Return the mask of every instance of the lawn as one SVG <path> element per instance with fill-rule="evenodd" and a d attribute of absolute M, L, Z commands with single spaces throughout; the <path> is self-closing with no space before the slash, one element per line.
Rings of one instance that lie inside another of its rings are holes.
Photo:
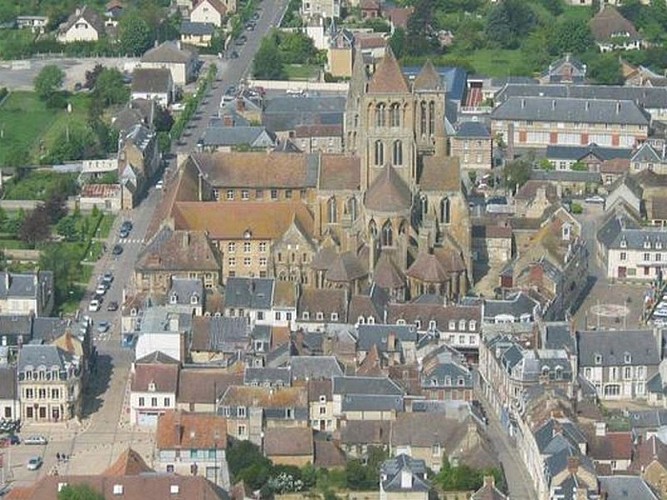
<path fill-rule="evenodd" d="M 111 214 L 104 214 L 98 228 L 98 232 L 97 237 L 106 239 L 109 235 L 111 231 L 115 219 L 115 215 Z"/>
<path fill-rule="evenodd" d="M 564 5 L 563 11 L 561 15 L 559 16 L 559 20 L 572 19 L 576 19 L 586 21 L 590 20 L 592 17 L 592 12 L 591 8 L 589 8 L 573 5 Z"/>
<path fill-rule="evenodd" d="M 320 66 L 315 65 L 288 64 L 290 65 L 285 65 L 285 70 L 287 74 L 289 80 L 299 80 L 304 81 L 312 79 L 317 77 L 320 70 Z"/>
<path fill-rule="evenodd" d="M 35 161 L 38 155 L 40 140 L 43 135 L 56 121 L 60 112 L 48 109 L 43 102 L 39 101 L 35 93 L 31 92 L 17 92 L 11 93 L 0 109 L 0 137 L 0 166 L 12 166 L 25 165 Z"/>
<path fill-rule="evenodd" d="M 77 173 L 58 173 L 50 171 L 38 171 L 31 169 L 27 175 L 18 182 L 11 180 L 5 184 L 3 199 L 8 200 L 45 200 L 50 187 L 55 183 L 65 177 L 69 178 L 70 183 L 74 182 L 77 176 Z"/>
<path fill-rule="evenodd" d="M 18 59 L 22 57 L 29 57 L 30 53 L 30 46 L 35 38 L 35 34 L 30 29 L 0 29 L 0 59 Z"/>
<path fill-rule="evenodd" d="M 529 64 L 525 63 L 525 57 L 520 50 L 501 50 L 485 49 L 476 51 L 473 53 L 464 57 L 465 60 L 471 64 L 476 73 L 492 77 L 525 76 L 532 76 L 532 70 Z"/>
<path fill-rule="evenodd" d="M 87 116 L 90 99 L 89 94 L 78 93 L 68 96 L 68 101 L 71 105 L 72 112 L 60 111 L 56 113 L 57 118 L 45 132 L 43 138 L 46 150 L 47 152 L 61 136 L 62 131 L 67 129 L 68 126 L 72 128 L 84 128 L 88 127 L 87 122 Z"/>

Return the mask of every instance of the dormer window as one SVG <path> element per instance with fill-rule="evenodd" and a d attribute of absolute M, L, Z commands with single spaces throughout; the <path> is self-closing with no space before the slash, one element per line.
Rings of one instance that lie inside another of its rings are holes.
<path fill-rule="evenodd" d="M 661 240 L 657 240 L 655 243 L 655 248 L 658 249 L 662 249 L 662 242 Z"/>
<path fill-rule="evenodd" d="M 450 320 L 448 324 L 448 329 L 451 331 L 455 330 L 456 326 L 456 324 L 454 320 Z"/>
<path fill-rule="evenodd" d="M 463 377 L 458 377 L 458 381 L 457 379 L 458 386 L 463 386 L 465 381 Z"/>
<path fill-rule="evenodd" d="M 154 382 L 150 382 L 148 385 L 148 391 L 151 392 L 155 392 L 156 390 L 156 386 Z"/>
<path fill-rule="evenodd" d="M 246 416 L 246 408 L 242 406 L 238 406 L 240 407 L 237 407 L 237 417 L 241 418 L 245 418 Z"/>
<path fill-rule="evenodd" d="M 397 325 L 405 325 L 406 323 L 405 319 L 398 319 L 396 322 Z"/>
<path fill-rule="evenodd" d="M 459 321 L 459 330 L 461 331 L 465 331 L 466 327 L 466 321 L 462 319 L 462 320 Z"/>
<path fill-rule="evenodd" d="M 474 320 L 470 320 L 469 323 L 469 330 L 471 331 L 475 331 L 476 329 L 476 321 Z"/>
<path fill-rule="evenodd" d="M 626 248 L 627 246 L 627 240 L 623 237 L 620 242 L 620 247 L 622 248 Z"/>
<path fill-rule="evenodd" d="M 331 321 L 338 321 L 339 317 L 338 313 L 336 312 L 332 312 L 331 315 Z"/>
<path fill-rule="evenodd" d="M 451 386 L 452 384 L 452 380 L 450 376 L 446 376 L 445 379 L 445 386 Z"/>
<path fill-rule="evenodd" d="M 133 316 L 137 316 L 137 310 L 136 308 L 132 308 L 130 311 L 130 315 Z"/>
<path fill-rule="evenodd" d="M 190 303 L 193 305 L 197 305 L 199 302 L 199 298 L 198 294 L 194 293 L 193 293 L 190 299 Z"/>
<path fill-rule="evenodd" d="M 644 242 L 644 247 L 645 249 L 649 249 L 651 248 L 651 244 L 650 240 L 646 239 Z"/>
<path fill-rule="evenodd" d="M 626 352 L 624 354 L 624 362 L 625 364 L 629 364 L 632 362 L 632 358 L 630 353 Z"/>
<path fill-rule="evenodd" d="M 309 312 L 308 311 L 304 311 L 302 314 L 302 319 L 305 320 L 309 320 L 310 318 Z"/>
<path fill-rule="evenodd" d="M 375 324 L 375 318 L 373 316 L 369 316 L 367 319 L 367 323 L 370 324 Z"/>
<path fill-rule="evenodd" d="M 170 297 L 170 303 L 173 304 L 177 304 L 178 298 L 177 294 L 176 293 L 172 293 Z"/>
<path fill-rule="evenodd" d="M 418 331 L 421 327 L 421 321 L 419 320 L 415 320 L 414 325 L 415 323 L 415 327 Z"/>
<path fill-rule="evenodd" d="M 596 365 L 601 365 L 602 363 L 602 355 L 600 354 L 595 354 L 594 360 Z"/>
<path fill-rule="evenodd" d="M 435 330 L 437 326 L 437 324 L 435 320 L 430 320 L 429 323 L 429 330 Z"/>
<path fill-rule="evenodd" d="M 571 226 L 568 224 L 564 224 L 562 227 L 562 240 L 566 241 L 570 239 L 571 233 Z"/>
<path fill-rule="evenodd" d="M 316 315 L 316 319 L 319 320 L 323 320 L 324 318 L 324 316 L 322 312 L 317 312 Z"/>

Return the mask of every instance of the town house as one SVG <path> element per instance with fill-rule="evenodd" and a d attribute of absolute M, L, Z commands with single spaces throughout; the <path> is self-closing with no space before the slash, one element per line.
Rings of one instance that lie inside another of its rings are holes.
<path fill-rule="evenodd" d="M 180 363 L 159 351 L 155 352 L 134 362 L 131 381 L 130 394 L 130 422 L 141 427 L 155 427 L 158 422 L 158 417 L 168 410 L 176 409 L 176 402 L 180 369 Z"/>

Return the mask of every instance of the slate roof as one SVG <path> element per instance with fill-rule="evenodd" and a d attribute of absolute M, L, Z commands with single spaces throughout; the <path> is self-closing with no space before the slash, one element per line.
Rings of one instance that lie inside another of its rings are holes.
<path fill-rule="evenodd" d="M 662 109 L 667 98 L 667 87 L 609 86 L 603 85 L 591 85 L 539 84 L 509 83 L 496 95 L 495 102 L 500 103 L 511 97 L 536 97 L 553 98 L 566 97 L 578 99 L 592 100 L 630 100 L 636 103 L 644 109 Z"/>
<path fill-rule="evenodd" d="M 577 449 L 579 445 L 587 443 L 587 439 L 585 435 L 576 424 L 568 420 L 558 420 L 554 418 L 550 418 L 534 431 L 534 438 L 539 450 L 542 455 L 557 453 L 569 446 Z M 564 438 L 563 446 L 554 447 L 553 441 L 557 438 Z"/>
<path fill-rule="evenodd" d="M 0 400 L 18 400 L 17 381 L 17 374 L 15 366 L 2 366 L 0 369 Z"/>
<path fill-rule="evenodd" d="M 53 271 L 38 271 L 37 274 L 33 273 L 12 273 L 4 270 L 0 274 L 0 299 L 6 299 L 11 297 L 32 298 L 36 298 L 39 293 L 39 285 L 42 284 L 47 292 L 52 292 L 53 288 Z"/>
<path fill-rule="evenodd" d="M 218 351 L 227 353 L 236 352 L 240 346 L 245 346 L 249 342 L 250 338 L 247 322 L 245 318 L 236 317 L 235 318 L 214 316 L 212 317 L 194 317 L 191 349 L 195 351 Z"/>
<path fill-rule="evenodd" d="M 577 332 L 579 367 L 608 366 L 636 365 L 657 366 L 662 358 L 661 353 L 662 347 L 657 345 L 657 341 L 652 330 L 631 331 L 612 331 L 608 332 L 590 331 L 583 331 Z M 624 357 L 626 353 L 631 355 L 631 363 L 625 363 Z M 600 355 L 602 359 L 599 365 L 595 362 L 596 355 Z"/>
<path fill-rule="evenodd" d="M 193 53 L 185 49 L 179 49 L 178 44 L 172 41 L 165 41 L 157 47 L 148 50 L 141 58 L 141 62 L 174 63 L 187 64 L 193 56 Z"/>
<path fill-rule="evenodd" d="M 460 102 L 464 99 L 466 91 L 467 79 L 468 75 L 466 70 L 457 66 L 453 67 L 445 66 L 438 66 L 434 68 L 444 81 L 444 87 L 448 99 Z M 406 66 L 402 68 L 403 73 L 410 79 L 415 79 L 424 67 L 414 66 Z"/>
<path fill-rule="evenodd" d="M 23 342 L 26 343 L 32 338 L 32 317 L 27 315 L 0 315 L 0 335 L 9 336 L 23 336 Z"/>
<path fill-rule="evenodd" d="M 339 377 L 344 375 L 344 370 L 342 366 L 335 356 L 297 356 L 291 358 L 290 363 L 293 380 L 311 380 L 330 379 L 334 377 Z"/>
<path fill-rule="evenodd" d="M 204 131 L 201 140 L 204 147 L 217 147 L 247 145 L 251 147 L 273 147 L 277 144 L 277 139 L 275 135 L 262 126 L 215 126 L 213 127 L 207 127 Z"/>
<path fill-rule="evenodd" d="M 275 280 L 270 278 L 253 278 L 231 277 L 227 281 L 225 291 L 225 308 L 261 309 L 266 310 L 271 308 L 273 304 L 273 295 Z"/>
<path fill-rule="evenodd" d="M 621 229 L 608 247 L 613 249 L 626 248 L 632 250 L 639 250 L 644 249 L 647 242 L 650 246 L 647 249 L 655 249 L 662 245 L 662 248 L 667 248 L 667 232 L 659 228 L 643 227 L 640 229 Z"/>
<path fill-rule="evenodd" d="M 244 385 L 269 385 L 290 386 L 292 378 L 291 375 L 291 369 L 288 367 L 246 367 L 244 371 Z"/>
<path fill-rule="evenodd" d="M 586 146 L 567 146 L 547 145 L 545 157 L 551 159 L 560 159 L 577 161 L 590 154 L 594 155 L 601 160 L 608 160 L 620 158 L 629 159 L 632 155 L 632 149 L 601 147 L 593 143 Z"/>
<path fill-rule="evenodd" d="M 575 337 L 571 334 L 569 322 L 545 322 L 545 334 L 542 345 L 543 349 L 565 349 L 571 353 L 575 353 Z"/>
<path fill-rule="evenodd" d="M 486 299 L 484 302 L 484 318 L 488 320 L 493 320 L 496 316 L 508 314 L 516 318 L 520 318 L 524 314 L 528 314 L 533 318 L 535 307 L 540 304 L 522 291 L 509 298 L 497 300 L 495 299 Z"/>
<path fill-rule="evenodd" d="M 346 99 L 347 98 L 335 96 L 307 96 L 278 96 L 269 98 L 265 101 L 265 105 L 262 116 L 262 124 L 274 132 L 295 130 L 299 125 L 343 125 Z"/>
<path fill-rule="evenodd" d="M 601 184 L 602 178 L 599 172 L 589 171 L 565 170 L 546 170 L 536 169 L 531 172 L 531 180 L 545 181 L 550 182 L 569 182 L 580 183 Z"/>
<path fill-rule="evenodd" d="M 169 93 L 172 89 L 172 81 L 170 69 L 165 68 L 144 68 L 139 67 L 134 69 L 132 76 L 131 89 L 133 93 Z"/>
<path fill-rule="evenodd" d="M 155 351 L 147 356 L 136 361 L 130 389 L 135 392 L 144 392 L 149 391 L 150 384 L 155 384 L 155 392 L 161 392 L 176 393 L 178 388 L 178 381 L 180 368 L 180 364 L 175 360 L 164 354 L 159 351 Z"/>
<path fill-rule="evenodd" d="M 28 370 L 35 370 L 43 366 L 47 370 L 55 368 L 59 371 L 65 371 L 69 365 L 73 362 L 74 357 L 65 351 L 53 345 L 44 345 L 26 344 L 19 350 L 17 366 L 17 372 L 22 373 Z"/>
<path fill-rule="evenodd" d="M 598 476 L 599 486 L 599 491 L 606 494 L 610 500 L 615 499 L 633 498 L 637 500 L 659 500 L 660 497 L 642 477 L 630 475 L 614 475 L 612 476 Z"/>
<path fill-rule="evenodd" d="M 463 138 L 490 139 L 491 135 L 489 130 L 487 126 L 481 122 L 477 121 L 465 121 L 458 124 L 456 128 L 456 138 Z"/>
<path fill-rule="evenodd" d="M 524 97 L 510 97 L 494 109 L 491 114 L 491 120 L 514 120 L 546 122 L 584 123 L 597 123 L 648 126 L 651 120 L 636 103 L 630 100 L 580 99 L 561 97 L 556 98 L 528 96 Z"/>
<path fill-rule="evenodd" d="M 662 162 L 662 158 L 650 143 L 642 143 L 636 151 L 632 154 L 631 159 L 632 162 L 654 163 L 658 163 Z"/>
<path fill-rule="evenodd" d="M 444 346 L 429 354 L 422 360 L 421 386 L 425 389 L 449 388 L 472 389 L 473 385 L 473 377 L 472 373 L 464 363 L 463 357 L 457 352 L 446 346 Z"/>
<path fill-rule="evenodd" d="M 344 395 L 365 395 L 369 396 L 373 395 L 384 396 L 403 396 L 403 391 L 395 382 L 388 378 L 363 377 L 347 376 L 333 378 L 333 393 Z"/>
<path fill-rule="evenodd" d="M 633 217 L 626 211 L 617 211 L 610 212 L 598 229 L 596 236 L 597 240 L 607 248 L 609 248 L 616 240 L 620 241 L 619 236 L 621 233 L 628 229 L 641 229 L 641 223 Z"/>
<path fill-rule="evenodd" d="M 396 212 L 409 210 L 412 204 L 412 193 L 409 187 L 402 178 L 391 165 L 387 164 L 382 171 L 373 181 L 366 192 L 364 204 L 368 210 L 379 212 Z"/>
<path fill-rule="evenodd" d="M 199 36 L 204 36 L 208 35 L 211 36 L 215 33 L 216 27 L 211 23 L 202 23 L 186 21 L 182 21 L 180 28 L 180 33 L 184 35 Z"/>
<path fill-rule="evenodd" d="M 430 484 L 426 479 L 427 470 L 424 460 L 419 459 L 415 459 L 405 454 L 401 454 L 393 458 L 387 460 L 381 465 L 380 472 L 382 489 L 386 492 L 427 492 L 431 488 Z M 411 475 L 411 482 L 410 487 L 403 488 L 402 473 L 405 471 Z"/>

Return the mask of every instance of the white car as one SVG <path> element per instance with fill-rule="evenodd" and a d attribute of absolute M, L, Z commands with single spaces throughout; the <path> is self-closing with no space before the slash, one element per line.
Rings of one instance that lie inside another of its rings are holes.
<path fill-rule="evenodd" d="M 92 312 L 98 312 L 101 306 L 100 302 L 96 299 L 94 299 L 89 303 L 88 310 Z"/>
<path fill-rule="evenodd" d="M 158 180 L 160 181 L 157 181 L 155 188 L 159 190 L 163 189 L 164 185 L 164 184 L 163 180 Z"/>
<path fill-rule="evenodd" d="M 606 201 L 603 197 L 596 195 L 595 196 L 589 197 L 585 199 L 586 204 L 587 203 L 596 204 L 602 204 Z"/>
<path fill-rule="evenodd" d="M 26 465 L 27 469 L 33 471 L 37 470 L 41 467 L 43 463 L 43 459 L 41 457 L 37 456 L 38 457 L 33 457 L 29 459 Z"/>
<path fill-rule="evenodd" d="M 99 285 L 98 285 L 95 291 L 95 294 L 98 295 L 105 295 L 107 288 L 105 285 L 101 284 Z"/>
<path fill-rule="evenodd" d="M 44 445 L 48 444 L 48 441 L 46 437 L 42 435 L 32 435 L 34 436 L 29 436 L 23 439 L 23 443 L 27 445 Z"/>

